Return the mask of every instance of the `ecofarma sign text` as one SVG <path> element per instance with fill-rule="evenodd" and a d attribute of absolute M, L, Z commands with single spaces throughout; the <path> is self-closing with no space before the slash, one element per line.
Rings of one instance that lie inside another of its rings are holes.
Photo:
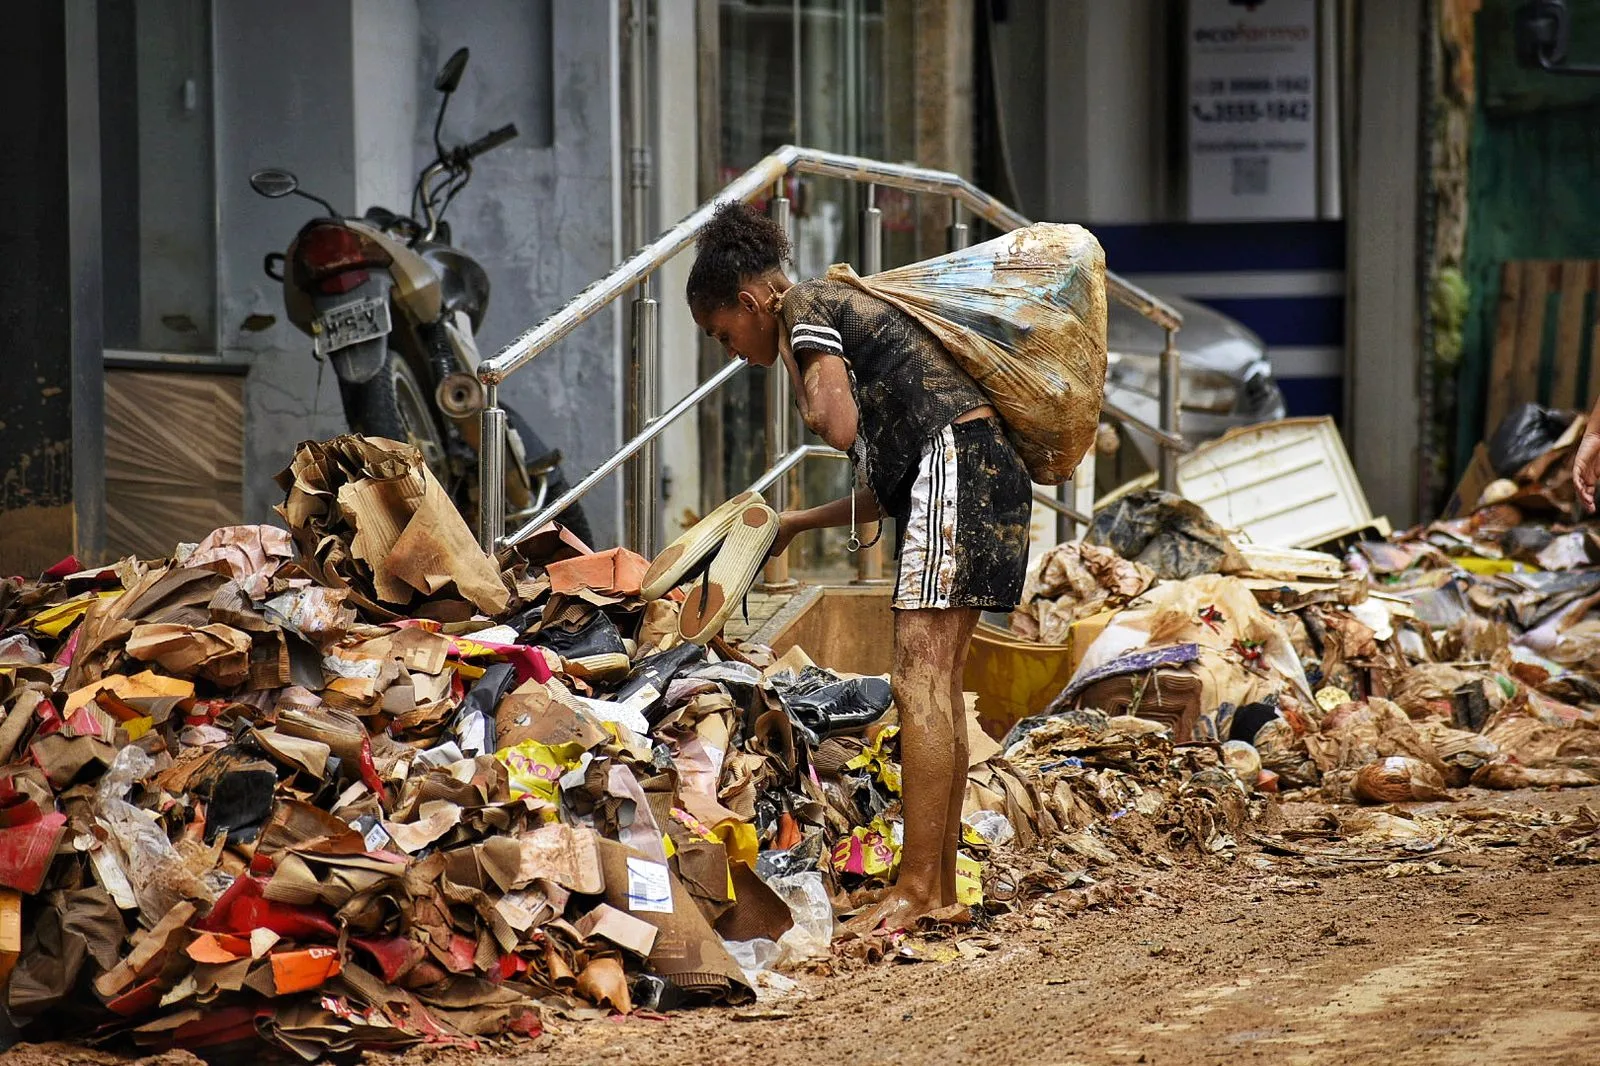
<path fill-rule="evenodd" d="M 1193 31 L 1193 39 L 1198 44 L 1248 44 L 1303 43 L 1310 38 L 1311 29 L 1306 24 L 1254 26 L 1241 22 L 1235 25 L 1227 26 L 1198 26 Z"/>

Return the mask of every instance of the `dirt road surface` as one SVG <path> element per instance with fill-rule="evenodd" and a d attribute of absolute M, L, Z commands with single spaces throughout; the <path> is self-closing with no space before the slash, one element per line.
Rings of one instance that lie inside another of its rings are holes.
<path fill-rule="evenodd" d="M 1533 847 L 1506 846 L 1415 862 L 1319 864 L 1245 845 L 1232 862 L 1125 875 L 1132 904 L 1068 915 L 1048 897 L 954 937 L 909 942 L 924 961 L 835 961 L 829 973 L 804 975 L 795 993 L 753 1006 L 584 1022 L 549 1019 L 549 1032 L 535 1042 L 503 1040 L 478 1053 L 418 1047 L 400 1059 L 371 1055 L 364 1061 L 409 1066 L 678 1066 L 851 1066 L 952 1063 L 966 1066 L 1143 1064 L 1165 1066 L 1260 1062 L 1293 1066 L 1514 1066 L 1600 1062 L 1600 865 L 1555 866 Z M 126 1062 L 103 1052 L 50 1044 L 16 1048 L 1 1057 L 10 1066 Z M 1504 809 L 1600 807 L 1599 788 L 1560 793 L 1479 794 Z M 143 1060 L 149 1066 L 199 1065 L 185 1052 Z"/>
<path fill-rule="evenodd" d="M 1213 1063 L 1445 1065 L 1600 1064 L 1600 866 L 1551 867 L 1537 857 L 1509 848 L 1430 873 L 1428 864 L 1307 870 L 1302 862 L 1248 850 L 1224 869 L 1177 869 L 1143 881 L 1145 905 L 1067 916 L 1025 909 L 967 937 L 992 949 L 971 960 L 842 964 L 840 973 L 803 979 L 800 996 L 748 1009 L 683 1012 L 668 1019 L 562 1024 L 540 1043 L 548 1062 L 581 1064 L 764 1066 L 888 1063 L 1195 1066 Z M 1567 809 L 1600 800 L 1593 790 L 1495 797 L 1500 805 Z M 539 1053 L 476 1056 L 479 1066 L 539 1062 Z"/>

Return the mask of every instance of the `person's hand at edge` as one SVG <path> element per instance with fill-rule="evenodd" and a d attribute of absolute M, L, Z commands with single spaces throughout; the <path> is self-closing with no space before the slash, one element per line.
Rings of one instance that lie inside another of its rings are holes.
<path fill-rule="evenodd" d="M 779 514 L 779 526 L 777 536 L 767 558 L 775 558 L 783 554 L 795 537 L 805 528 L 800 519 L 800 512 L 792 511 L 785 511 Z"/>
<path fill-rule="evenodd" d="M 1600 478 L 1600 423 L 1591 415 L 1590 423 L 1581 440 L 1574 460 L 1573 477 L 1578 494 L 1588 511 L 1592 513 L 1595 509 L 1594 498 L 1596 485 Z"/>

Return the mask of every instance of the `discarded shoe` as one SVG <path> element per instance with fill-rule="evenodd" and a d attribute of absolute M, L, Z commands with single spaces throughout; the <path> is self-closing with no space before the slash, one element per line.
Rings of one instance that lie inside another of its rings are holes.
<path fill-rule="evenodd" d="M 642 713 L 653 728 L 665 714 L 662 700 L 671 681 L 682 672 L 704 661 L 706 652 L 702 646 L 687 642 L 671 649 L 648 656 L 637 664 L 614 696 L 614 702 Z"/>
<path fill-rule="evenodd" d="M 744 492 L 718 506 L 659 553 L 650 566 L 642 583 L 641 595 L 647 600 L 659 599 L 679 583 L 722 544 L 748 505 L 764 503 L 762 496 L 755 492 Z"/>
<path fill-rule="evenodd" d="M 780 701 L 796 720 L 821 738 L 844 733 L 857 732 L 879 720 L 892 705 L 892 692 L 888 680 L 873 676 L 842 680 L 822 670 L 813 667 L 806 669 L 794 683 L 779 689 Z"/>
<path fill-rule="evenodd" d="M 452 724 L 451 731 L 463 753 L 472 757 L 483 754 L 492 754 L 495 749 L 495 733 L 496 711 L 504 697 L 517 685 L 516 668 L 512 663 L 496 663 L 487 667 L 484 673 L 468 691 Z"/>
<path fill-rule="evenodd" d="M 615 624 L 602 612 L 597 611 L 587 621 L 576 628 L 548 627 L 540 631 L 532 640 L 533 645 L 547 648 L 560 656 L 568 673 L 581 679 L 607 681 L 616 680 L 628 672 L 630 661 L 622 638 Z"/>
<path fill-rule="evenodd" d="M 778 515 L 763 503 L 756 502 L 745 506 L 739 513 L 704 577 L 691 588 L 679 618 L 680 634 L 684 640 L 698 644 L 706 644 L 719 634 L 726 620 L 744 599 L 778 535 Z"/>

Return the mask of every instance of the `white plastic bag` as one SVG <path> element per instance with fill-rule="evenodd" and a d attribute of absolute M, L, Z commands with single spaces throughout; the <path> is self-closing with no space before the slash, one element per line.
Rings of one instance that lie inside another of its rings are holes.
<path fill-rule="evenodd" d="M 1106 373 L 1107 333 L 1104 254 L 1096 238 L 1077 225 L 1039 223 L 970 248 L 862 278 L 844 263 L 830 268 L 827 277 L 875 295 L 914 317 L 932 332 L 987 395 L 1007 425 L 1013 443 L 1035 482 L 1052 486 L 1066 480 L 1095 441 Z"/>
<path fill-rule="evenodd" d="M 778 941 L 779 954 L 772 964 L 775 969 L 789 969 L 815 958 L 829 957 L 833 932 L 833 908 L 820 872 L 809 871 L 767 879 L 767 885 L 788 905 L 795 923 Z"/>
<path fill-rule="evenodd" d="M 211 905 L 218 898 L 214 889 L 190 870 L 162 828 L 125 798 L 135 783 L 153 770 L 153 760 L 145 751 L 131 744 L 121 749 L 99 784 L 93 813 L 108 835 L 107 845 L 114 848 L 119 865 L 133 888 L 142 921 L 152 927 L 184 899 Z"/>

